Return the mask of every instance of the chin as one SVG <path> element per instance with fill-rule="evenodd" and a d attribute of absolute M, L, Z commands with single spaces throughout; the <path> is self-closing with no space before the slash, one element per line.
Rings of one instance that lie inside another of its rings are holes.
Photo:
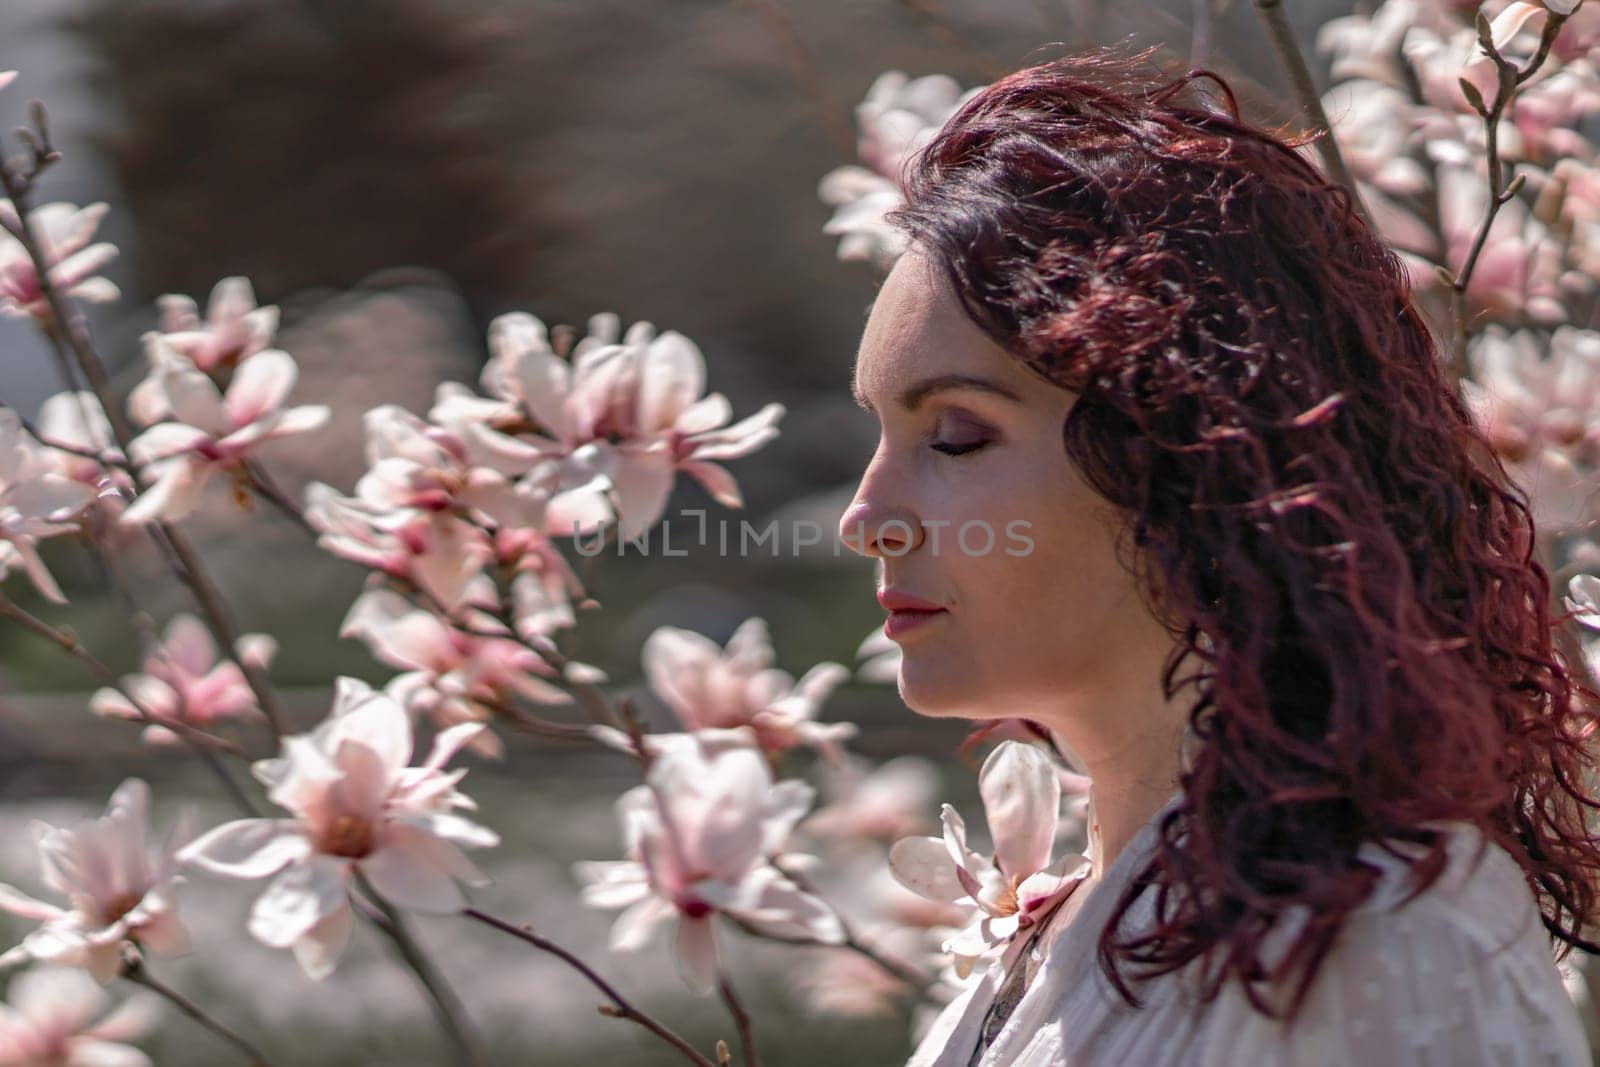
<path fill-rule="evenodd" d="M 974 710 L 979 704 L 976 694 L 969 691 L 947 673 L 921 670 L 908 658 L 903 662 L 898 680 L 898 689 L 902 702 L 915 713 L 929 718 L 961 718 L 970 719 L 984 717 Z"/>

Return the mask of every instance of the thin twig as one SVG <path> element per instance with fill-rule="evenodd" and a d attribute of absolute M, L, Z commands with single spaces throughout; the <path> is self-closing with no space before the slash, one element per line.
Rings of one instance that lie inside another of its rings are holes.
<path fill-rule="evenodd" d="M 358 871 L 354 875 L 355 882 L 385 920 L 375 925 L 392 940 L 404 961 L 417 977 L 430 999 L 436 1017 L 455 1048 L 458 1061 L 470 1067 L 486 1067 L 487 1062 L 468 1026 L 466 1013 L 459 1000 L 410 933 L 399 912 L 374 890 L 364 874 Z"/>
<path fill-rule="evenodd" d="M 829 904 L 845 935 L 843 946 L 857 952 L 897 978 L 911 986 L 920 996 L 937 983 L 937 977 L 927 974 L 914 966 L 875 949 L 863 942 L 835 906 Z M 827 903 L 813 883 L 800 872 L 785 866 L 774 857 L 769 860 L 776 869 L 803 891 Z"/>
<path fill-rule="evenodd" d="M 200 557 L 184 533 L 175 526 L 163 523 L 161 528 L 171 547 L 197 603 L 207 618 L 219 645 L 238 667 L 249 685 L 275 736 L 281 738 L 285 732 L 283 713 L 278 705 L 275 693 L 260 667 L 248 661 L 237 649 L 239 632 L 229 613 L 220 591 L 204 568 Z"/>
<path fill-rule="evenodd" d="M 758 1063 L 750 1017 L 739 999 L 725 974 L 719 974 L 718 987 L 720 995 L 733 1019 L 740 1038 L 744 1059 L 744 1067 L 758 1067 Z"/>
<path fill-rule="evenodd" d="M 1254 0 L 1254 5 L 1263 22 L 1289 80 L 1298 103 L 1321 133 L 1315 141 L 1326 175 L 1346 189 L 1357 212 L 1374 235 L 1380 233 L 1363 200 L 1356 182 L 1347 168 L 1303 54 L 1297 42 L 1280 0 Z"/>
<path fill-rule="evenodd" d="M 302 507 L 293 497 L 279 487 L 264 467 L 258 462 L 246 458 L 243 467 L 248 484 L 260 496 L 316 539 L 321 534 L 306 518 Z"/>
<path fill-rule="evenodd" d="M 1472 274 L 1501 207 L 1515 196 L 1522 185 L 1521 176 L 1509 177 L 1499 155 L 1499 124 L 1519 89 L 1543 64 L 1567 16 L 1547 10 L 1538 50 L 1526 67 L 1520 68 L 1500 54 L 1492 41 L 1489 22 L 1481 11 L 1477 14 L 1478 43 L 1494 64 L 1497 76 L 1495 99 L 1487 106 L 1475 89 L 1468 93 L 1469 83 L 1463 79 L 1462 86 L 1469 103 L 1485 123 L 1488 182 L 1485 216 L 1461 267 L 1450 276 L 1452 321 L 1456 344 L 1448 368 L 1453 384 L 1458 384 L 1466 372 L 1466 345 L 1465 298 Z"/>
<path fill-rule="evenodd" d="M 181 1012 L 236 1048 L 253 1067 L 270 1067 L 269 1061 L 254 1046 L 228 1027 L 209 1016 L 192 1001 L 150 975 L 136 952 L 128 952 L 124 958 L 121 975 L 127 981 L 156 993 L 178 1008 Z"/>
<path fill-rule="evenodd" d="M 603 995 L 611 1002 L 611 1011 L 602 1006 L 601 1012 L 611 1017 L 627 1019 L 637 1023 L 671 1045 L 699 1067 L 716 1067 L 712 1061 L 700 1053 L 686 1040 L 648 1014 L 635 1007 L 583 961 L 566 949 L 524 927 L 519 927 L 470 906 L 462 912 L 464 916 L 517 938 L 541 950 L 553 954 L 577 970 Z"/>

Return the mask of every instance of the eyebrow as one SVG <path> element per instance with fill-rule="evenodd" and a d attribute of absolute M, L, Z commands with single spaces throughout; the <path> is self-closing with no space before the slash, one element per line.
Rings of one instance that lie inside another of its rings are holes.
<path fill-rule="evenodd" d="M 957 373 L 951 373 L 932 377 L 910 385 L 901 392 L 898 398 L 899 406 L 908 411 L 915 411 L 927 399 L 937 393 L 950 390 L 966 389 L 984 392 L 1000 396 L 1018 403 L 1023 403 L 1021 395 L 1010 387 L 988 379 Z M 875 412 L 871 402 L 860 389 L 859 383 L 852 380 L 852 395 L 857 405 L 868 412 Z"/>

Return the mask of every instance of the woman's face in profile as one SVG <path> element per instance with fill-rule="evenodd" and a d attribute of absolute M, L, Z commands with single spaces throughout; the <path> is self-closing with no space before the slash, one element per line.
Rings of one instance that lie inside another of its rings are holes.
<path fill-rule="evenodd" d="M 840 538 L 879 561 L 878 589 L 928 601 L 942 609 L 903 629 L 891 618 L 889 633 L 903 651 L 899 692 L 909 707 L 926 715 L 978 718 L 1029 717 L 1049 723 L 1096 692 L 1127 685 L 1129 670 L 1147 671 L 1152 649 L 1172 643 L 1139 600 L 1134 580 L 1115 560 L 1112 508 L 1088 488 L 1063 450 L 1062 427 L 1075 395 L 1032 374 L 967 318 L 941 269 L 915 246 L 893 268 L 875 300 L 859 349 L 855 371 L 856 398 L 880 420 L 880 442 L 841 521 Z"/>

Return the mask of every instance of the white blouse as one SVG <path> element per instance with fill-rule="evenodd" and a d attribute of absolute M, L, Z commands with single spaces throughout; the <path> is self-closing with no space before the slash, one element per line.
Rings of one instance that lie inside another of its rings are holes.
<path fill-rule="evenodd" d="M 1129 984 L 1144 1006 L 1130 1009 L 1110 983 L 1097 960 L 1097 942 L 1121 891 L 1155 850 L 1158 816 L 1144 826 L 1098 882 L 1080 886 L 1076 911 L 1034 949 L 1038 970 L 986 1051 L 975 1056 L 982 1024 L 1011 964 L 1023 967 L 1021 940 L 943 1009 L 905 1067 L 1233 1067 L 1476 1067 L 1591 1067 L 1592 1060 L 1580 1020 L 1564 986 L 1532 892 L 1513 858 L 1491 843 L 1476 866 L 1471 862 L 1480 833 L 1468 824 L 1451 824 L 1447 866 L 1432 886 L 1397 911 L 1392 907 L 1406 893 L 1405 863 L 1374 845 L 1364 845 L 1359 855 L 1384 869 L 1373 897 L 1351 913 L 1313 981 L 1299 1015 L 1291 1026 L 1257 1013 L 1234 980 L 1209 1005 L 1200 1003 L 1183 971 Z M 1153 918 L 1152 893 L 1146 893 L 1128 910 L 1124 930 L 1137 928 Z"/>

